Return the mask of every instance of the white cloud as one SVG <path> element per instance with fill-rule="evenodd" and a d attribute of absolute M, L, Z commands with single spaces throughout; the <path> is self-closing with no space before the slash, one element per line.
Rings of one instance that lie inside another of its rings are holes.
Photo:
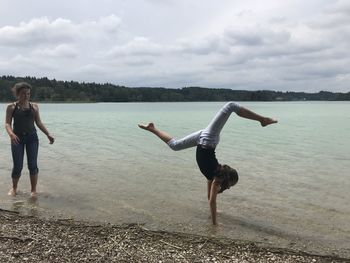
<path fill-rule="evenodd" d="M 262 27 L 258 25 L 253 26 L 255 27 L 241 27 L 231 28 L 226 31 L 225 35 L 226 39 L 230 44 L 235 45 L 257 46 L 267 44 L 282 44 L 288 42 L 291 36 L 290 33 L 284 30 L 282 31 L 274 31 L 270 29 Z"/>
<path fill-rule="evenodd" d="M 37 49 L 32 52 L 32 55 L 35 56 L 40 56 L 48 58 L 48 57 L 59 58 L 73 58 L 77 57 L 78 53 L 78 50 L 74 47 L 71 45 L 65 44 L 61 44 L 52 48 Z"/>
<path fill-rule="evenodd" d="M 325 12 L 328 13 L 333 14 L 331 13 L 339 14 L 339 13 L 347 15 L 349 18 L 350 10 L 350 2 L 346 0 L 339 0 L 334 3 L 336 4 L 329 6 L 331 7 L 326 8 Z"/>
<path fill-rule="evenodd" d="M 223 0 L 219 3 L 205 0 L 200 2 L 183 0 L 173 1 L 147 0 L 127 1 L 117 0 L 85 1 L 83 9 L 78 2 L 53 1 L 48 4 L 41 2 L 40 7 L 34 2 L 26 12 L 11 13 L 7 16 L 6 10 L 16 9 L 18 2 L 5 0 L 6 4 L 2 5 L 4 11 L 0 19 L 0 69 L 2 74 L 45 76 L 58 79 L 73 79 L 85 81 L 108 82 L 133 86 L 155 86 L 176 87 L 196 85 L 220 88 L 302 90 L 310 91 L 325 90 L 335 90 L 349 91 L 350 83 L 349 75 L 350 57 L 348 50 L 350 39 L 350 1 L 311 0 L 307 2 L 300 0 L 273 1 L 243 0 L 232 1 Z"/>
<path fill-rule="evenodd" d="M 117 33 L 121 24 L 121 19 L 115 15 L 111 15 L 106 17 L 101 17 L 97 23 L 98 27 L 102 28 L 101 29 L 111 33 Z"/>
<path fill-rule="evenodd" d="M 79 74 L 79 73 L 88 74 L 100 74 L 105 72 L 105 68 L 101 66 L 94 64 L 86 64 L 88 65 L 84 65 L 76 69 L 75 72 Z"/>
<path fill-rule="evenodd" d="M 160 45 L 151 41 L 150 39 L 143 37 L 136 37 L 132 40 L 124 44 L 114 46 L 112 49 L 106 52 L 102 52 L 102 56 L 114 58 L 117 58 L 121 56 L 157 56 L 161 55 L 163 51 L 163 47 Z"/>
<path fill-rule="evenodd" d="M 219 53 L 224 54 L 229 52 L 229 50 L 228 46 L 223 43 L 221 37 L 216 35 L 212 35 L 214 36 L 207 37 L 203 39 L 196 40 L 194 41 L 190 39 L 183 39 L 178 41 L 176 46 L 172 48 L 173 51 L 186 53 L 197 55 L 208 55 L 214 53 Z"/>
<path fill-rule="evenodd" d="M 49 42 L 51 43 L 56 42 L 62 42 L 71 41 L 74 37 L 76 31 L 73 25 L 70 20 L 59 18 L 51 22 L 48 18 L 44 17 L 45 18 L 35 18 L 29 21 L 28 23 L 22 22 L 17 26 L 5 26 L 0 29 L 0 45 L 9 45 L 7 46 L 17 45 L 21 46 L 38 45 Z"/>
<path fill-rule="evenodd" d="M 0 45 L 11 46 L 35 46 L 39 45 L 63 43 L 72 42 L 81 39 L 86 39 L 87 36 L 94 38 L 104 33 L 116 33 L 118 30 L 121 23 L 121 19 L 113 14 L 109 16 L 100 18 L 96 21 L 90 21 L 79 23 L 73 23 L 70 19 L 59 18 L 52 20 L 46 17 L 36 18 L 31 19 L 29 22 L 22 22 L 17 26 L 5 26 L 0 28 Z"/>
<path fill-rule="evenodd" d="M 130 66 L 140 66 L 138 67 L 145 66 L 149 66 L 154 64 L 154 62 L 153 61 L 149 59 L 137 58 L 130 58 L 126 60 L 125 63 Z"/>
<path fill-rule="evenodd" d="M 344 82 L 349 83 L 350 81 L 350 73 L 345 73 L 347 74 L 337 74 L 336 77 L 336 81 L 339 82 Z"/>

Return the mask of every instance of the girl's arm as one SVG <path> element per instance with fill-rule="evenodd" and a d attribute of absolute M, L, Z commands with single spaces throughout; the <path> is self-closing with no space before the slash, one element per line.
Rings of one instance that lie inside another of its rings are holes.
<path fill-rule="evenodd" d="M 214 181 L 212 181 L 210 192 L 209 203 L 211 215 L 213 225 L 217 225 L 217 215 L 216 198 L 218 193 L 220 189 L 220 184 L 215 178 Z"/>
<path fill-rule="evenodd" d="M 212 180 L 208 180 L 207 183 L 207 194 L 208 202 L 210 199 L 210 194 L 213 180 L 212 182 Z"/>
<path fill-rule="evenodd" d="M 14 109 L 14 107 L 11 103 L 9 106 L 8 104 L 6 111 L 5 128 L 11 140 L 11 143 L 16 144 L 20 143 L 19 142 L 19 139 L 13 131 L 12 126 L 12 117 Z"/>
<path fill-rule="evenodd" d="M 37 104 L 33 104 L 33 105 L 35 112 L 35 122 L 38 128 L 46 135 L 50 142 L 50 144 L 53 144 L 54 142 L 54 138 L 49 132 L 42 122 L 40 117 L 39 108 Z"/>

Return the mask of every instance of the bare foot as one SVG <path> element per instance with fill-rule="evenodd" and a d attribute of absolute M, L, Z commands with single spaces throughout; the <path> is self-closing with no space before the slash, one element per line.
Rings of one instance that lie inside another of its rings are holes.
<path fill-rule="evenodd" d="M 259 122 L 261 122 L 261 126 L 264 127 L 269 125 L 272 124 L 279 122 L 275 119 L 273 119 L 271 118 L 266 117 L 261 121 Z"/>
<path fill-rule="evenodd" d="M 32 191 L 31 194 L 31 198 L 37 198 L 37 192 L 36 191 Z"/>
<path fill-rule="evenodd" d="M 142 124 L 138 124 L 138 126 L 142 129 L 150 131 L 153 131 L 155 128 L 154 123 L 149 123 L 146 125 Z"/>
<path fill-rule="evenodd" d="M 13 188 L 8 192 L 9 197 L 10 196 L 16 196 L 17 194 L 17 190 Z"/>

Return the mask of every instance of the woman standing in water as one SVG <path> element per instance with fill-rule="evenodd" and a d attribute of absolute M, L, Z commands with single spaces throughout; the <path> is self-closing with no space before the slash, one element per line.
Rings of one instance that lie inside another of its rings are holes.
<path fill-rule="evenodd" d="M 30 102 L 31 85 L 22 81 L 14 86 L 15 93 L 18 100 L 15 102 L 8 105 L 6 111 L 6 122 L 5 124 L 6 130 L 11 140 L 11 146 L 13 162 L 12 179 L 13 186 L 8 195 L 16 196 L 17 192 L 18 184 L 23 166 L 24 150 L 26 150 L 28 168 L 30 173 L 31 191 L 31 196 L 36 198 L 37 194 L 36 189 L 38 177 L 38 169 L 37 162 L 39 142 L 34 122 L 40 130 L 46 135 L 49 140 L 50 144 L 54 144 L 54 138 L 45 127 L 40 118 L 39 109 L 38 104 Z M 12 119 L 13 121 L 13 128 L 12 125 Z"/>
<path fill-rule="evenodd" d="M 215 155 L 215 149 L 219 142 L 219 136 L 221 131 L 232 112 L 235 112 L 238 116 L 260 122 L 261 126 L 263 127 L 277 122 L 277 120 L 259 115 L 245 108 L 234 102 L 229 102 L 224 105 L 205 129 L 193 133 L 183 138 L 178 140 L 164 132 L 157 129 L 153 123 L 145 125 L 139 123 L 139 127 L 148 131 L 154 134 L 167 144 L 173 150 L 177 151 L 196 146 L 196 159 L 200 170 L 207 179 L 207 195 L 209 203 L 212 221 L 213 225 L 217 225 L 217 219 L 216 198 L 218 193 L 220 193 L 234 185 L 238 182 L 238 174 L 236 170 L 227 165 L 219 163 Z"/>

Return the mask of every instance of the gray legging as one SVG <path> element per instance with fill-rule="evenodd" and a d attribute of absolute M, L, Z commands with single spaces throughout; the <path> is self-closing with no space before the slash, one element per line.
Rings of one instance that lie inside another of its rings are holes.
<path fill-rule="evenodd" d="M 240 108 L 240 104 L 233 102 L 228 102 L 221 108 L 214 118 L 205 129 L 197 131 L 183 138 L 178 140 L 173 138 L 167 143 L 172 150 L 177 151 L 192 147 L 194 147 L 198 145 L 202 145 L 209 148 L 215 148 L 219 142 L 220 137 L 220 133 L 231 113 L 233 112 L 237 113 Z"/>

